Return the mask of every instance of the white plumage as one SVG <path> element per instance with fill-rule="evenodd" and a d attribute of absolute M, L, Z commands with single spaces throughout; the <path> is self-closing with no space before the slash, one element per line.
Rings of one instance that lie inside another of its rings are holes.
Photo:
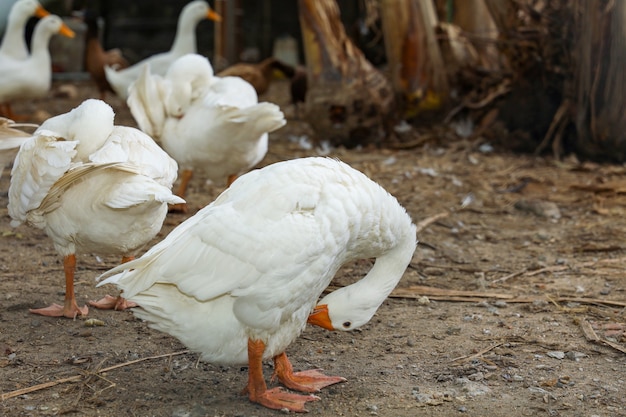
<path fill-rule="evenodd" d="M 174 62 L 164 77 L 152 74 L 147 67 L 131 88 L 128 104 L 140 128 L 161 143 L 163 147 L 178 163 L 183 172 L 177 195 L 184 197 L 187 184 L 193 172 L 200 171 L 210 180 L 231 183 L 236 176 L 249 170 L 262 160 L 268 150 L 268 133 L 278 129 L 287 123 L 279 107 L 272 103 L 259 103 L 255 90 L 249 83 L 239 77 L 215 77 L 209 60 L 199 55 L 189 53 Z"/>
<path fill-rule="evenodd" d="M 34 16 L 42 18 L 49 14 L 41 5 L 37 0 L 18 0 L 12 6 L 8 16 L 6 28 L 0 44 L 0 60 L 6 57 L 14 59 L 23 60 L 29 56 L 29 51 L 25 39 L 25 27 L 27 22 L 30 17 Z"/>
<path fill-rule="evenodd" d="M 23 48 L 7 45 L 0 55 L 0 102 L 7 106 L 10 101 L 17 99 L 39 98 L 45 96 L 51 87 L 51 59 L 48 47 L 50 39 L 54 34 L 59 33 L 72 38 L 75 34 L 66 26 L 58 16 L 48 15 L 40 20 L 35 27 L 31 43 L 31 51 L 30 55 L 23 56 Z M 15 117 L 8 106 L 4 111 L 9 118 Z M 12 35 L 17 27 L 10 28 Z M 25 36 L 22 31 L 21 36 Z"/>
<path fill-rule="evenodd" d="M 248 391 L 251 400 L 272 408 L 304 411 L 304 403 L 317 397 L 288 394 L 277 389 L 267 390 L 262 374 L 261 360 L 273 358 L 276 365 L 275 375 L 286 387 L 312 393 L 323 387 L 344 380 L 338 377 L 328 377 L 316 371 L 293 373 L 284 352 L 303 330 L 310 314 L 315 310 L 310 322 L 330 329 L 351 330 L 368 322 L 402 276 L 413 255 L 416 243 L 415 228 L 406 212 L 391 195 L 360 172 L 339 161 L 322 158 L 304 158 L 274 164 L 241 176 L 212 203 L 184 222 L 140 258 L 111 270 L 102 276 L 110 276 L 100 284 L 113 283 L 123 291 L 122 295 L 142 306 L 132 311 L 153 327 L 176 337 L 207 361 L 222 364 L 250 364 Z M 331 293 L 316 306 L 318 298 L 341 266 L 348 261 L 363 258 L 377 258 L 374 266 L 362 280 Z"/>
<path fill-rule="evenodd" d="M 178 58 L 186 54 L 196 52 L 196 35 L 195 33 L 197 24 L 204 19 L 210 19 L 216 21 L 220 21 L 221 17 L 211 9 L 205 1 L 201 0 L 197 0 L 189 3 L 184 7 L 179 16 L 175 38 L 171 48 L 169 51 L 157 54 L 149 57 L 127 68 L 117 70 L 108 66 L 104 67 L 106 77 L 109 83 L 117 95 L 124 100 L 128 97 L 128 88 L 139 76 L 145 66 L 149 66 L 152 72 L 156 74 L 164 75 L 171 64 Z"/>
<path fill-rule="evenodd" d="M 66 295 L 65 306 L 54 305 L 48 308 L 32 311 L 44 315 L 73 317 L 79 314 L 87 314 L 87 309 L 78 307 L 74 298 L 73 279 L 76 251 L 130 257 L 158 233 L 166 215 L 168 203 L 179 203 L 184 201 L 170 193 L 177 174 L 177 164 L 149 137 L 137 129 L 114 125 L 114 114 L 110 106 L 99 100 L 87 100 L 73 110 L 45 121 L 22 146 L 15 159 L 9 192 L 9 212 L 14 227 L 24 223 L 43 229 L 52 240 L 56 251 L 64 257 L 66 277 Z"/>

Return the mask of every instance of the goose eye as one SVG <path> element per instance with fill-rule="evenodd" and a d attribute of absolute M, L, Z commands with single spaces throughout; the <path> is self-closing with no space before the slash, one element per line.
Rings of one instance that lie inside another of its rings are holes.
<path fill-rule="evenodd" d="M 349 328 L 351 326 L 351 322 L 349 321 L 347 321 L 343 323 L 343 327 L 345 328 Z"/>

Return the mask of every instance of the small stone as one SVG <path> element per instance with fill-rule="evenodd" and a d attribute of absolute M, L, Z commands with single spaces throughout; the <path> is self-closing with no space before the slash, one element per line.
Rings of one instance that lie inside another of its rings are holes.
<path fill-rule="evenodd" d="M 534 214 L 540 217 L 550 218 L 555 219 L 559 219 L 561 216 L 560 210 L 556 204 L 552 202 L 542 200 L 530 199 L 523 199 L 518 201 L 513 205 L 516 209 Z"/>
<path fill-rule="evenodd" d="M 547 356 L 560 360 L 565 358 L 565 353 L 561 351 L 549 351 L 551 352 L 547 352 Z"/>
<path fill-rule="evenodd" d="M 430 304 L 430 299 L 426 296 L 420 296 L 417 301 L 418 305 L 426 305 Z"/>
<path fill-rule="evenodd" d="M 565 353 L 565 357 L 570 360 L 577 361 L 578 361 L 582 358 L 584 358 L 588 356 L 584 353 L 575 351 L 569 351 Z"/>
<path fill-rule="evenodd" d="M 481 372 L 475 372 L 477 373 L 470 374 L 468 377 L 469 380 L 474 381 L 480 381 L 484 379 L 484 374 Z"/>

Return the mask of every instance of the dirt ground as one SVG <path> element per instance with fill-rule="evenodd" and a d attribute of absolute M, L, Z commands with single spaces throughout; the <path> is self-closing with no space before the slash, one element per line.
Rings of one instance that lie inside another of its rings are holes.
<path fill-rule="evenodd" d="M 311 147 L 311 128 L 296 119 L 287 102 L 285 83 L 276 83 L 266 98 L 284 105 L 289 125 L 271 136 L 270 150 L 262 164 L 322 153 L 339 158 L 370 176 L 398 198 L 421 228 L 415 257 L 393 296 L 383 304 L 370 323 L 353 333 L 333 333 L 310 327 L 287 351 L 296 369 L 322 368 L 329 375 L 342 375 L 348 382 L 322 390 L 319 401 L 306 405 L 312 416 L 626 416 L 625 292 L 626 236 L 626 167 L 509 154 L 462 140 L 449 129 L 421 147 L 403 150 L 352 150 Z M 151 329 L 128 312 L 90 310 L 88 320 L 51 319 L 29 314 L 28 308 L 45 306 L 63 299 L 62 262 L 44 233 L 24 225 L 12 230 L 6 208 L 9 176 L 6 170 L 0 181 L 0 383 L 0 416 L 274 416 L 280 414 L 251 403 L 241 393 L 247 379 L 246 367 L 224 367 L 200 362 L 174 338 Z M 94 278 L 119 261 L 94 254 L 79 254 L 76 288 L 80 303 L 114 292 L 113 288 L 95 288 Z M 50 115 L 65 112 L 96 93 L 88 82 L 73 82 L 75 97 L 57 96 L 69 83 L 56 82 L 49 99 L 14 106 L 21 113 L 45 109 Z M 195 177 L 188 200 L 193 212 L 212 201 L 222 189 Z M 333 284 L 346 285 L 364 274 L 372 262 L 362 261 L 343 267 Z M 118 124 L 135 126 L 126 105 L 111 97 Z M 169 215 L 159 240 L 186 217 Z M 272 374 L 271 364 L 266 365 L 266 377 Z"/>

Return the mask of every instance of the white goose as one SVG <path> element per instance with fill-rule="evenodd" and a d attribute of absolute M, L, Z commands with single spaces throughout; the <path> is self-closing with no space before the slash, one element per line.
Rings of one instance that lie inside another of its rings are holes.
<path fill-rule="evenodd" d="M 205 57 L 195 54 L 188 54 L 175 61 L 164 77 L 151 74 L 150 68 L 145 68 L 143 73 L 130 89 L 128 104 L 140 128 L 157 140 L 178 163 L 182 171 L 177 195 L 184 198 L 188 183 L 194 171 L 200 171 L 209 179 L 219 182 L 226 180 L 228 186 L 240 174 L 249 170 L 262 160 L 268 150 L 268 133 L 276 130 L 285 125 L 285 117 L 276 104 L 265 102 L 259 103 L 255 90 L 249 83 L 239 77 L 215 77 L 210 63 Z"/>
<path fill-rule="evenodd" d="M 25 58 L 16 58 L 8 54 L 0 54 L 0 103 L 4 103 L 4 111 L 9 118 L 17 118 L 12 113 L 8 104 L 11 100 L 38 98 L 45 96 L 51 87 L 51 59 L 48 47 L 50 39 L 54 34 L 58 33 L 72 38 L 75 34 L 66 26 L 58 16 L 48 15 L 40 20 L 35 27 L 31 43 L 31 54 Z"/>
<path fill-rule="evenodd" d="M 345 379 L 326 376 L 317 371 L 294 372 L 284 350 L 302 333 L 311 312 L 316 308 L 309 321 L 329 329 L 352 330 L 368 322 L 402 276 L 413 255 L 416 245 L 416 229 L 408 215 L 395 198 L 360 172 L 339 161 L 323 158 L 304 158 L 274 164 L 241 176 L 212 203 L 181 224 L 140 258 L 112 269 L 101 276 L 109 278 L 99 284 L 115 283 L 124 296 L 142 306 L 133 310 L 135 315 L 148 321 L 151 327 L 170 334 L 201 355 L 201 359 L 218 364 L 249 364 L 249 378 L 246 390 L 251 400 L 270 408 L 303 412 L 305 403 L 318 397 L 287 393 L 278 388 L 268 389 L 263 377 L 262 360 L 273 359 L 275 364 L 274 376 L 286 387 L 303 392 L 312 392 Z M 377 258 L 373 267 L 362 280 L 329 294 L 316 305 L 318 298 L 343 263 L 360 258 Z"/>
<path fill-rule="evenodd" d="M 52 240 L 55 248 L 64 258 L 66 285 L 65 304 L 30 311 L 40 315 L 73 317 L 88 314 L 88 307 L 79 307 L 75 299 L 73 282 L 77 251 L 119 255 L 128 260 L 160 231 L 169 204 L 183 201 L 171 193 L 171 187 L 177 176 L 177 164 L 152 139 L 137 129 L 114 125 L 114 113 L 110 106 L 99 100 L 87 100 L 70 112 L 49 119 L 42 124 L 31 138 L 22 145 L 15 160 L 11 180 L 8 209 L 14 226 L 25 223 L 44 230 Z M 123 300 L 111 297 L 94 304 L 104 308 L 124 307 Z"/>
<path fill-rule="evenodd" d="M 0 44 L 0 60 L 4 57 L 9 57 L 21 60 L 26 59 L 29 55 L 29 51 L 25 39 L 25 27 L 29 18 L 33 16 L 40 18 L 46 17 L 50 13 L 43 8 L 37 0 L 18 0 L 12 6 L 8 16 L 6 28 Z"/>
<path fill-rule="evenodd" d="M 152 72 L 156 74 L 164 75 L 171 64 L 179 57 L 189 53 L 195 53 L 197 49 L 196 42 L 196 27 L 199 22 L 204 19 L 208 19 L 220 22 L 221 18 L 217 13 L 211 9 L 205 1 L 201 0 L 197 0 L 189 3 L 184 7 L 179 16 L 175 38 L 171 48 L 169 51 L 157 54 L 149 57 L 127 68 L 117 70 L 108 66 L 104 67 L 106 77 L 116 94 L 121 98 L 125 100 L 128 95 L 128 88 L 139 76 L 145 66 L 149 66 Z"/>

